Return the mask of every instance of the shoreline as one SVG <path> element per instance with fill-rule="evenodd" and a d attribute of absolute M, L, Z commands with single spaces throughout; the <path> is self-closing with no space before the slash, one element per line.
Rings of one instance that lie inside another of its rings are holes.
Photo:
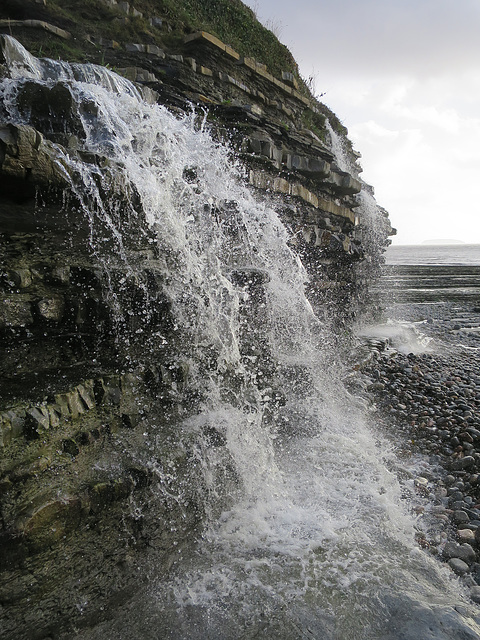
<path fill-rule="evenodd" d="M 399 446 L 405 446 L 405 451 L 398 451 L 399 456 L 420 454 L 426 458 L 432 469 L 414 478 L 415 489 L 425 506 L 416 506 L 417 514 L 425 516 L 426 530 L 419 529 L 417 533 L 418 544 L 449 565 L 469 590 L 471 599 L 480 604 L 480 375 L 477 353 L 408 354 L 386 349 L 386 341 L 374 340 L 370 341 L 370 358 L 359 367 L 360 393 L 373 403 L 379 421 L 395 438 Z"/>

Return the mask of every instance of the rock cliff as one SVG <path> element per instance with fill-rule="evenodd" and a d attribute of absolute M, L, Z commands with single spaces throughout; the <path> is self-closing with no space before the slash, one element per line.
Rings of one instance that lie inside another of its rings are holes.
<path fill-rule="evenodd" d="M 103 2 L 67 3 L 63 10 L 48 0 L 40 2 L 6 2 L 0 10 L 2 102 L 0 106 L 0 207 L 2 264 L 0 274 L 0 452 L 0 593 L 2 638 L 42 638 L 96 623 L 148 579 L 151 566 L 166 573 L 181 551 L 187 552 L 203 522 L 205 479 L 198 464 L 198 447 L 215 449 L 221 465 L 222 487 L 235 483 L 235 471 L 221 429 L 203 428 L 200 433 L 179 434 L 185 419 L 201 411 L 203 390 L 191 382 L 193 349 L 190 329 L 175 317 L 164 255 L 135 188 L 125 179 L 121 163 L 85 147 L 89 127 L 101 129 L 98 104 L 73 92 L 70 76 L 56 76 L 60 63 L 43 63 L 40 80 L 35 59 L 26 57 L 11 35 L 36 52 L 102 62 L 135 84 L 147 102 L 159 102 L 178 118 L 190 113 L 194 128 L 207 128 L 213 139 L 227 143 L 256 196 L 273 200 L 308 276 L 307 294 L 318 315 L 342 324 L 364 304 L 391 229 L 385 212 L 377 207 L 370 215 L 361 203 L 373 201 L 370 188 L 361 181 L 359 161 L 335 115 L 306 91 L 291 59 L 287 69 L 272 69 L 206 31 L 190 29 L 163 3 L 164 16 L 149 3 Z M 266 275 L 230 258 L 229 286 L 241 291 L 245 301 L 240 306 L 240 350 L 243 360 L 254 360 L 269 389 L 275 377 L 275 364 L 260 330 L 252 331 L 253 318 L 263 315 Z M 214 202 L 210 213 L 228 227 L 233 247 L 241 232 L 235 201 Z M 196 380 L 220 367 L 220 354 L 212 346 L 195 345 Z M 118 82 L 117 93 L 128 90 L 105 69 L 75 67 L 73 73 L 79 81 Z M 115 25 L 108 29 L 123 41 L 102 37 L 92 19 L 92 11 Z M 200 166 L 185 164 L 183 181 L 194 190 Z M 15 93 L 16 122 L 7 108 L 12 79 L 23 78 Z M 86 174 L 92 189 L 87 201 L 79 186 Z M 227 372 L 230 392 L 241 384 L 232 372 Z M 272 390 L 276 406 L 282 405 L 282 389 Z"/>

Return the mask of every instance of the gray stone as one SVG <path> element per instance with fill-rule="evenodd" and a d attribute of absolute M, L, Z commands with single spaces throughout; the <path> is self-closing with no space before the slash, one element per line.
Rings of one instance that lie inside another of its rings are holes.
<path fill-rule="evenodd" d="M 448 561 L 449 565 L 456 574 L 461 576 L 467 573 L 468 573 L 469 569 L 468 565 L 462 560 L 458 558 L 453 558 Z"/>
<path fill-rule="evenodd" d="M 51 275 L 52 280 L 56 283 L 63 284 L 69 284 L 70 280 L 70 266 L 57 266 L 52 270 Z"/>
<path fill-rule="evenodd" d="M 146 45 L 142 44 L 137 44 L 133 42 L 130 42 L 125 45 L 125 50 L 129 52 L 130 53 L 146 53 Z"/>
<path fill-rule="evenodd" d="M 282 71 L 282 80 L 287 84 L 293 87 L 298 90 L 298 82 L 296 78 L 293 73 L 285 71 Z"/>
<path fill-rule="evenodd" d="M 5 175 L 25 180 L 29 179 L 34 183 L 55 186 L 66 186 L 67 182 L 68 168 L 65 162 L 59 158 L 56 149 L 52 143 L 43 139 L 42 135 L 32 127 L 27 125 L 8 125 L 8 127 L 0 127 L 0 140 L 4 146 L 3 152 L 5 155 L 1 168 Z M 44 88 L 42 96 L 48 95 L 48 88 Z M 31 110 L 31 103 L 25 107 Z M 28 96 L 23 94 L 26 101 Z M 23 88 L 26 92 L 27 84 Z"/>
<path fill-rule="evenodd" d="M 100 37 L 99 39 L 98 37 L 98 45 L 108 49 L 118 49 L 120 46 L 118 42 L 114 40 L 109 39 L 105 39 Z"/>
<path fill-rule="evenodd" d="M 471 574 L 472 573 L 467 573 L 469 574 L 464 574 L 463 579 L 463 583 L 466 587 L 470 588 L 476 586 L 477 586 L 475 580 Z"/>
<path fill-rule="evenodd" d="M 459 501 L 463 500 L 463 498 L 464 494 L 455 487 L 452 487 L 447 490 L 447 492 L 449 496 L 452 501 Z"/>
<path fill-rule="evenodd" d="M 28 423 L 28 431 L 33 430 L 37 434 L 42 433 L 50 428 L 50 418 L 49 413 L 47 408 L 42 406 L 37 407 L 32 407 L 26 410 L 26 415 Z"/>
<path fill-rule="evenodd" d="M 68 39 L 72 36 L 70 33 L 56 26 L 41 20 L 30 19 L 24 20 L 14 20 L 9 19 L 5 20 L 0 20 L 0 27 L 5 28 L 19 27 L 39 29 L 52 33 L 64 39 Z M 44 0 L 40 0 L 39 4 L 45 4 Z"/>
<path fill-rule="evenodd" d="M 11 443 L 12 436 L 12 427 L 10 417 L 6 414 L 0 414 L 0 446 L 4 447 Z"/>
<path fill-rule="evenodd" d="M 452 462 L 451 467 L 452 470 L 463 470 L 468 469 L 475 465 L 475 458 L 472 456 L 466 456 L 456 460 Z"/>
<path fill-rule="evenodd" d="M 26 411 L 20 408 L 16 408 L 6 412 L 6 414 L 9 418 L 11 423 L 11 434 L 12 438 L 19 438 L 23 436 L 25 424 L 26 415 Z"/>
<path fill-rule="evenodd" d="M 95 382 L 95 395 L 98 402 L 100 404 L 119 406 L 121 401 L 122 395 L 120 388 L 120 380 L 118 376 L 112 376 L 112 377 L 99 380 Z"/>
<path fill-rule="evenodd" d="M 149 19 L 149 24 L 150 22 L 151 26 L 161 29 L 163 26 L 163 19 L 159 17 L 153 17 Z"/>
<path fill-rule="evenodd" d="M 125 46 L 126 51 L 130 52 L 141 53 L 145 53 L 146 51 L 146 45 L 142 44 L 132 43 L 126 43 Z"/>
<path fill-rule="evenodd" d="M 342 193 L 346 195 L 353 195 L 361 191 L 361 183 L 350 175 L 343 175 L 341 183 Z"/>
<path fill-rule="evenodd" d="M 58 414 L 64 418 L 68 418 L 70 415 L 70 410 L 68 404 L 68 397 L 66 393 L 60 394 L 55 394 L 55 403 L 52 407 Z"/>
<path fill-rule="evenodd" d="M 159 58 L 164 59 L 165 57 L 165 52 L 157 46 L 148 44 L 144 46 L 147 54 L 154 55 Z"/>
<path fill-rule="evenodd" d="M 469 543 L 458 544 L 454 542 L 447 542 L 443 550 L 443 556 L 448 559 L 454 558 L 458 558 L 464 561 L 469 564 L 475 562 L 476 555 L 474 550 Z"/>
<path fill-rule="evenodd" d="M 61 419 L 62 415 L 60 407 L 57 405 L 48 405 L 47 409 L 49 413 L 50 427 L 55 428 L 59 427 L 61 423 Z"/>
<path fill-rule="evenodd" d="M 303 171 L 307 169 L 307 158 L 303 156 L 296 155 L 292 155 L 291 158 L 291 167 L 299 171 Z"/>
<path fill-rule="evenodd" d="M 85 406 L 82 402 L 79 394 L 76 389 L 72 391 L 65 394 L 67 399 L 70 416 L 75 419 L 85 412 Z"/>
<path fill-rule="evenodd" d="M 137 68 L 135 80 L 137 82 L 155 82 L 156 80 L 156 76 L 152 73 L 144 69 Z"/>
<path fill-rule="evenodd" d="M 95 398 L 93 388 L 93 381 L 85 381 L 83 385 L 78 385 L 77 390 L 79 394 L 81 399 L 86 406 L 87 409 L 93 409 L 96 405 Z"/>
<path fill-rule="evenodd" d="M 462 529 L 457 531 L 457 536 L 460 541 L 461 542 L 470 543 L 475 541 L 475 532 L 470 529 Z"/>
<path fill-rule="evenodd" d="M 467 512 L 462 510 L 463 509 L 458 509 L 453 512 L 453 518 L 457 524 L 466 524 L 470 519 Z"/>
<path fill-rule="evenodd" d="M 315 175 L 315 177 L 320 179 L 325 178 L 329 175 L 330 171 L 330 164 L 323 160 L 316 158 L 308 158 L 307 165 L 307 171 Z"/>

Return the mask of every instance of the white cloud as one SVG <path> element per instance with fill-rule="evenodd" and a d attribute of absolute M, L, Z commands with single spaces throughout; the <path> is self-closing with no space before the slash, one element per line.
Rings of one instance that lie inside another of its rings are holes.
<path fill-rule="evenodd" d="M 350 131 L 352 139 L 359 141 L 360 145 L 362 140 L 373 140 L 377 138 L 392 140 L 398 138 L 400 132 L 391 130 L 371 120 L 355 125 Z"/>
<path fill-rule="evenodd" d="M 441 129 L 450 133 L 458 133 L 460 125 L 460 118 L 457 112 L 453 109 L 442 109 L 432 105 L 418 104 L 402 104 L 398 102 L 394 102 L 390 100 L 380 105 L 380 109 L 386 112 L 388 116 L 423 124 Z"/>
<path fill-rule="evenodd" d="M 290 0 L 257 0 L 258 12 L 266 18 L 274 17 L 284 24 L 283 38 L 301 65 L 301 72 L 307 77 L 314 69 L 318 93 L 327 92 L 323 99 L 348 128 L 355 146 L 362 154 L 363 178 L 374 186 L 378 202 L 387 208 L 403 242 L 419 242 L 431 236 L 456 238 L 480 243 L 480 205 L 476 203 L 480 169 L 480 4 L 477 0 L 382 0 L 322 0 L 298 0 L 293 11 Z"/>

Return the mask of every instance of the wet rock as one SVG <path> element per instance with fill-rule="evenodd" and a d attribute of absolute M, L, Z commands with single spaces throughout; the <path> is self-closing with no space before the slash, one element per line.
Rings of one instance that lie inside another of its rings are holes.
<path fill-rule="evenodd" d="M 473 601 L 480 604 L 480 586 L 472 586 L 470 590 L 470 596 Z"/>
<path fill-rule="evenodd" d="M 62 440 L 62 448 L 63 452 L 73 457 L 77 456 L 78 455 L 80 451 L 74 439 L 70 438 Z"/>
<path fill-rule="evenodd" d="M 65 394 L 66 401 L 68 406 L 69 414 L 71 418 L 75 419 L 85 412 L 86 408 L 77 390 L 76 389 L 72 391 Z"/>
<path fill-rule="evenodd" d="M 78 103 L 73 96 L 70 87 L 66 84 L 60 83 L 50 86 L 27 80 L 19 92 L 17 99 L 18 108 L 21 113 L 28 114 L 29 120 L 32 126 L 42 131 L 54 141 L 63 140 L 64 136 L 73 134 L 84 139 L 86 135 L 80 115 Z"/>
<path fill-rule="evenodd" d="M 453 461 L 451 465 L 451 469 L 456 471 L 468 469 L 472 468 L 475 464 L 475 458 L 472 456 L 466 456 Z"/>
<path fill-rule="evenodd" d="M 92 380 L 88 380 L 90 381 L 86 381 L 81 385 L 77 385 L 77 390 L 81 400 L 87 409 L 93 409 L 96 405 L 95 397 L 94 392 L 94 384 Z"/>
<path fill-rule="evenodd" d="M 114 487 L 110 483 L 102 482 L 103 483 L 98 483 L 91 488 L 90 493 L 90 507 L 92 511 L 96 513 L 106 508 L 108 504 L 110 504 L 114 498 L 115 494 Z"/>
<path fill-rule="evenodd" d="M 55 148 L 49 141 L 44 140 L 43 136 L 30 125 L 0 125 L 0 157 L 4 157 L 1 166 L 2 173 L 10 178 L 10 185 L 5 184 L 5 189 L 22 189 L 21 195 L 28 196 L 35 194 L 35 184 L 58 186 L 67 186 L 68 167 L 59 158 Z M 15 178 L 18 182 L 12 182 Z"/>
<path fill-rule="evenodd" d="M 62 499 L 58 499 L 47 502 L 42 505 L 29 517 L 24 522 L 22 529 L 28 545 L 36 552 L 58 541 L 77 527 L 80 521 L 81 513 L 81 504 L 79 499 L 69 497 Z"/>
<path fill-rule="evenodd" d="M 469 529 L 461 529 L 457 531 L 457 537 L 461 543 L 474 543 L 475 541 L 475 535 L 473 530 Z"/>
<path fill-rule="evenodd" d="M 58 284 L 63 285 L 69 284 L 70 280 L 70 267 L 67 265 L 62 265 L 54 268 L 50 275 L 50 279 L 54 284 Z"/>
<path fill-rule="evenodd" d="M 465 511 L 461 510 L 455 510 L 453 516 L 454 521 L 459 524 L 465 523 L 469 522 L 469 518 L 470 519 L 468 515 Z"/>
<path fill-rule="evenodd" d="M 454 558 L 458 558 L 469 564 L 473 563 L 475 561 L 476 555 L 474 550 L 469 543 L 458 544 L 453 542 L 447 542 L 443 550 L 443 556 L 448 559 Z"/>
<path fill-rule="evenodd" d="M 95 381 L 94 388 L 95 400 L 97 404 L 115 405 L 119 406 L 121 401 L 120 376 L 111 376 L 111 377 L 98 380 Z"/>
<path fill-rule="evenodd" d="M 26 416 L 24 428 L 24 432 L 27 438 L 33 439 L 39 437 L 42 433 L 50 428 L 50 416 L 47 408 L 43 406 L 31 407 L 26 410 Z"/>
<path fill-rule="evenodd" d="M 32 283 L 32 275 L 30 270 L 26 268 L 20 268 L 9 272 L 8 277 L 9 280 L 14 287 L 21 289 L 29 287 Z"/>
<path fill-rule="evenodd" d="M 62 319 L 64 313 L 65 307 L 65 303 L 62 297 L 57 295 L 52 297 L 43 299 L 38 302 L 38 310 L 41 317 L 46 320 L 58 322 Z"/>
<path fill-rule="evenodd" d="M 458 558 L 452 558 L 447 562 L 451 568 L 457 575 L 462 576 L 469 572 L 469 566 L 462 560 Z"/>

